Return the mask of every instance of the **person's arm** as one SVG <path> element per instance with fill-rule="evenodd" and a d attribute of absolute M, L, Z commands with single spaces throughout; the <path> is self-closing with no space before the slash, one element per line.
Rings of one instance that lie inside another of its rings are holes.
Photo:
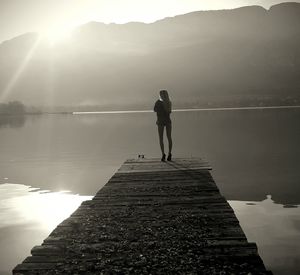
<path fill-rule="evenodd" d="M 158 110 L 158 102 L 157 100 L 154 106 L 154 112 L 157 112 Z"/>

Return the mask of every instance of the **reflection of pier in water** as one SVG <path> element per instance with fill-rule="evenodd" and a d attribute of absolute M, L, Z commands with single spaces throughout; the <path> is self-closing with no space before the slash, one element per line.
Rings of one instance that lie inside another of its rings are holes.
<path fill-rule="evenodd" d="M 78 273 L 85 274 L 112 273 L 127 274 L 131 273 L 142 274 L 156 273 L 165 274 L 221 274 L 220 272 L 239 274 L 269 274 L 257 252 L 256 244 L 248 242 L 231 207 L 221 195 L 209 171 L 211 167 L 205 162 L 197 158 L 183 159 L 176 159 L 172 162 L 163 163 L 156 159 L 146 159 L 142 158 L 137 160 L 127 160 L 110 180 L 96 195 L 91 201 L 86 201 L 67 219 L 54 230 L 41 246 L 34 247 L 31 252 L 32 256 L 27 258 L 13 270 L 14 274 L 73 274 Z"/>

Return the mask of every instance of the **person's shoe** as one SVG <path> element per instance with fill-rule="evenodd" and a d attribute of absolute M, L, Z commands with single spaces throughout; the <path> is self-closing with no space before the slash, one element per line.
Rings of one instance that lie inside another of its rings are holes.
<path fill-rule="evenodd" d="M 167 159 L 169 161 L 173 160 L 172 159 L 172 155 L 173 154 L 169 153 Z"/>
<path fill-rule="evenodd" d="M 163 162 L 165 162 L 166 155 L 164 154 L 163 153 L 161 160 Z"/>

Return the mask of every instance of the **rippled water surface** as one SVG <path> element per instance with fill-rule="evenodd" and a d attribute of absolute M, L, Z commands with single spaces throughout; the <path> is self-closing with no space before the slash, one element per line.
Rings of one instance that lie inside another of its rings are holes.
<path fill-rule="evenodd" d="M 154 113 L 117 114 L 63 115 L 50 115 L 0 118 L 0 274 L 10 274 L 11 268 L 27 256 L 34 245 L 40 244 L 56 225 L 72 213 L 83 200 L 90 199 L 107 181 L 124 160 L 142 154 L 148 157 L 160 156 Z M 244 110 L 189 112 L 172 113 L 173 123 L 174 156 L 185 157 L 195 156 L 204 158 L 210 162 L 213 167 L 213 176 L 222 193 L 230 202 L 249 240 L 258 244 L 260 254 L 268 268 L 276 274 L 297 274 L 300 269 L 300 253 L 297 245 L 300 241 L 300 215 L 298 206 L 300 202 L 300 142 L 300 109 L 266 110 Z"/>

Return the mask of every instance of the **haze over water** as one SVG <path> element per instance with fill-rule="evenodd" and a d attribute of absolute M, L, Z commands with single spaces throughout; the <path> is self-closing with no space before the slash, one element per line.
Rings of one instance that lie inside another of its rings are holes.
<path fill-rule="evenodd" d="M 90 198 L 100 189 L 127 158 L 134 158 L 139 154 L 143 154 L 147 157 L 159 157 L 160 153 L 154 113 L 110 113 L 108 114 L 70 115 L 51 115 L 2 118 L 0 122 L 0 195 L 2 203 L 0 207 L 0 239 L 1 255 L 7 250 L 5 257 L 1 256 L 0 270 L 7 271 L 28 255 L 31 248 L 40 243 L 58 223 L 74 211 L 82 201 Z M 234 209 L 249 240 L 258 243 L 260 254 L 268 268 L 276 274 L 292 274 L 299 269 L 300 252 L 296 245 L 300 240 L 300 217 L 299 213 L 300 195 L 299 177 L 300 149 L 298 145 L 300 138 L 300 109 L 237 110 L 217 112 L 213 111 L 176 112 L 172 114 L 173 123 L 174 157 L 202 157 L 209 161 L 213 168 L 213 176 L 223 195 L 227 198 Z M 59 192 L 66 189 L 72 193 Z M 65 213 L 60 213 L 60 208 L 65 209 Z M 69 205 L 67 210 L 63 201 Z M 51 190 L 49 194 L 42 190 Z M 41 188 L 34 192 L 33 188 Z M 39 212 L 31 210 L 39 208 Z"/>

